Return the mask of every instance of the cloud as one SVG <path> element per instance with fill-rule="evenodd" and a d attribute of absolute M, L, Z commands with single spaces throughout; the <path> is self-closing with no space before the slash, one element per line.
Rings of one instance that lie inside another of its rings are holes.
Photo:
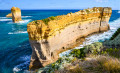
<path fill-rule="evenodd" d="M 108 0 L 96 0 L 96 2 L 102 2 L 100 3 L 107 2 L 108 2 Z"/>

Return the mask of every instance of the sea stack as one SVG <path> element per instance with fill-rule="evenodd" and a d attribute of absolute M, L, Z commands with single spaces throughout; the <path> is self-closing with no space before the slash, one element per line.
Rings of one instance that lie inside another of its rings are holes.
<path fill-rule="evenodd" d="M 22 20 L 21 17 L 21 10 L 20 9 L 16 7 L 12 7 L 11 10 L 12 15 L 12 19 L 14 23 L 18 22 Z"/>
<path fill-rule="evenodd" d="M 9 18 L 10 17 L 12 17 L 12 13 L 10 13 L 7 15 L 5 16 Z"/>
<path fill-rule="evenodd" d="M 109 28 L 110 28 L 108 23 L 112 13 L 112 9 L 109 7 L 93 7 L 95 8 L 81 10 L 77 12 L 73 13 L 68 13 L 67 15 L 63 15 L 59 16 L 51 17 L 41 20 L 34 21 L 30 22 L 27 26 L 27 31 L 29 35 L 29 39 L 32 49 L 32 54 L 29 69 L 31 70 L 35 70 L 35 69 L 43 67 L 49 64 L 54 62 L 59 58 L 58 54 L 61 52 L 66 50 L 70 48 L 74 45 L 78 43 L 75 43 L 83 37 L 87 37 L 86 36 L 94 33 L 103 32 L 109 30 Z"/>

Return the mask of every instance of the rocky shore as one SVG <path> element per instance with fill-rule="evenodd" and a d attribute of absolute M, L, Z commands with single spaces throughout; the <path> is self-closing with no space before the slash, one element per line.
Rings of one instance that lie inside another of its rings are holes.
<path fill-rule="evenodd" d="M 106 31 L 110 28 L 108 23 L 112 12 L 112 9 L 108 7 L 103 7 L 105 8 L 99 7 L 93 7 L 95 8 L 81 10 L 75 13 L 70 13 L 66 15 L 63 15 L 54 17 L 50 17 L 46 19 L 34 21 L 29 23 L 27 26 L 27 30 L 29 35 L 29 39 L 32 49 L 32 53 L 31 60 L 29 68 L 30 70 L 34 70 L 45 66 L 54 62 L 59 58 L 58 54 L 62 51 L 64 51 L 74 46 L 73 45 L 73 44 L 76 45 L 78 40 L 79 40 L 83 37 L 87 37 L 86 36 L 93 33 Z"/>

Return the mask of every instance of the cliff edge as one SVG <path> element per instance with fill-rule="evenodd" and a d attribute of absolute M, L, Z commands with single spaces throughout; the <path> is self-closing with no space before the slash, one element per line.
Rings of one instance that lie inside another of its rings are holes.
<path fill-rule="evenodd" d="M 11 10 L 12 15 L 12 19 L 14 23 L 18 22 L 22 20 L 21 17 L 21 12 L 20 8 L 14 7 L 12 7 Z"/>
<path fill-rule="evenodd" d="M 29 35 L 29 39 L 32 49 L 32 53 L 31 60 L 30 64 L 29 69 L 32 70 L 43 67 L 51 63 L 55 62 L 58 58 L 59 57 L 58 55 L 59 53 L 68 49 L 72 47 L 78 43 L 76 42 L 82 38 L 82 37 L 86 37 L 88 35 L 93 33 L 106 31 L 109 30 L 109 24 L 108 24 L 112 11 L 113 10 L 109 7 L 93 7 L 95 8 L 81 10 L 75 13 L 68 13 L 67 15 L 63 15 L 54 17 L 53 16 L 42 20 L 33 21 L 28 24 L 27 27 L 27 31 Z"/>

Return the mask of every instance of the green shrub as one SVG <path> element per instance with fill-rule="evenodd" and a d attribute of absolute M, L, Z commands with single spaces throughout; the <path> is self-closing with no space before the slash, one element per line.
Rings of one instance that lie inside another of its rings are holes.
<path fill-rule="evenodd" d="M 53 16 L 49 17 L 51 20 L 55 20 L 55 18 L 56 17 Z"/>
<path fill-rule="evenodd" d="M 83 48 L 79 49 L 74 49 L 70 54 L 74 56 L 75 57 L 80 58 L 84 58 L 85 56 L 84 49 L 86 48 Z"/>
<path fill-rule="evenodd" d="M 120 58 L 120 54 L 118 53 L 120 53 L 120 49 L 116 49 L 115 47 L 115 49 L 111 48 L 106 49 L 103 53 L 103 54 L 106 53 L 110 55 L 111 56 L 115 57 Z"/>
<path fill-rule="evenodd" d="M 49 24 L 47 23 L 51 20 L 55 20 L 55 17 L 53 16 L 50 17 L 45 19 L 42 19 L 43 22 L 47 25 Z"/>
<path fill-rule="evenodd" d="M 62 63 L 62 58 L 60 58 L 55 62 Z"/>
<path fill-rule="evenodd" d="M 112 40 L 117 36 L 120 34 L 120 29 L 119 27 L 115 33 L 114 33 L 110 39 L 111 40 Z"/>
<path fill-rule="evenodd" d="M 85 48 L 84 51 L 86 53 L 98 53 L 102 50 L 103 46 L 104 45 L 100 42 L 95 42 L 95 43 L 88 45 L 83 48 Z"/>
<path fill-rule="evenodd" d="M 47 17 L 46 19 L 42 19 L 43 23 L 44 22 L 47 26 L 49 21 L 50 21 Z"/>

